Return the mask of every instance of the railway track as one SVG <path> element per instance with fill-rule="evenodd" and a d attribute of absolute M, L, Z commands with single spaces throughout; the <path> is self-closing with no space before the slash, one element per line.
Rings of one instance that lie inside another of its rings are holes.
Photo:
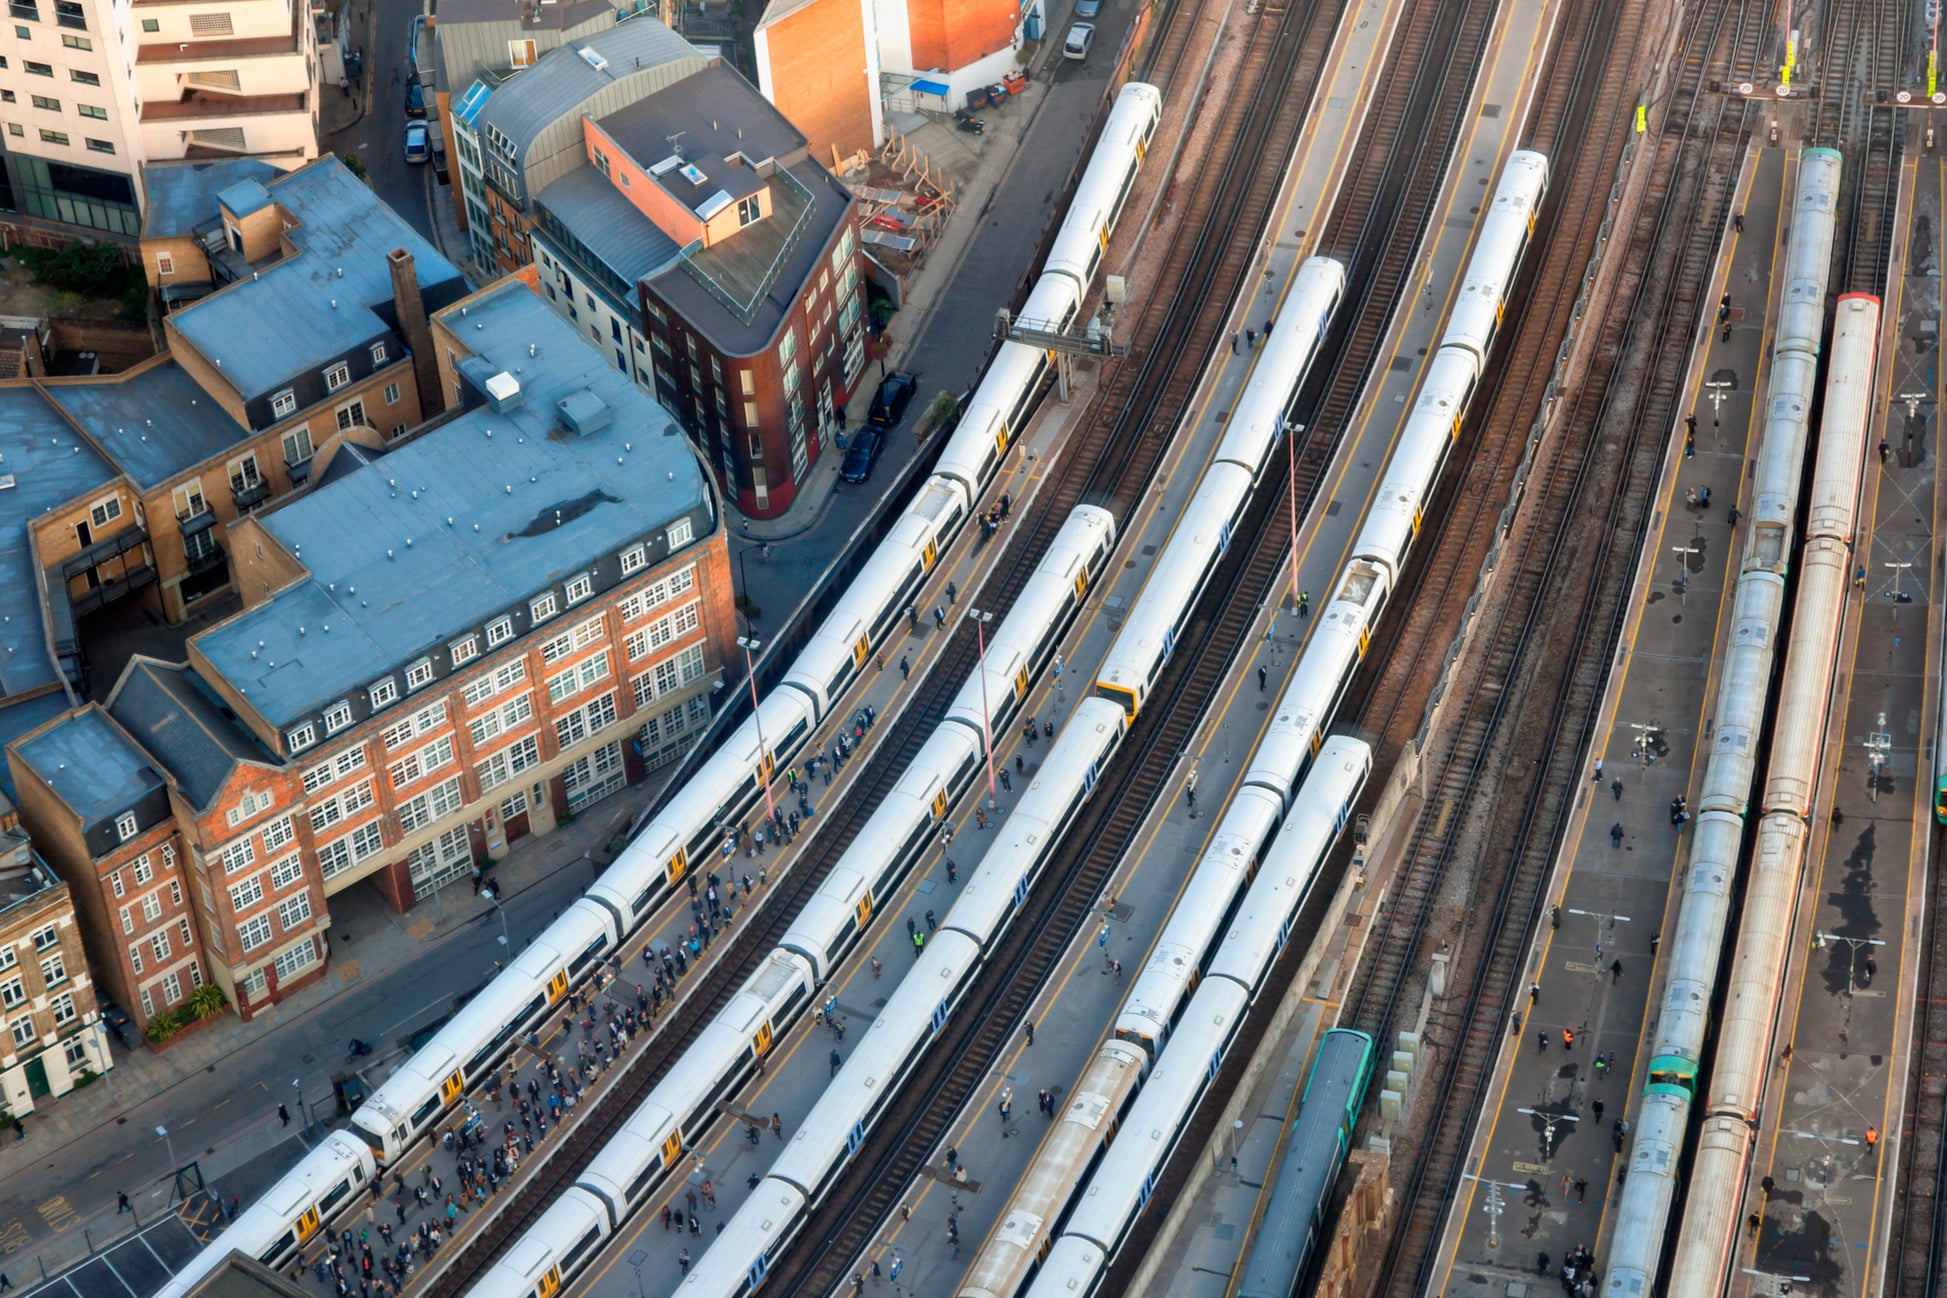
<path fill-rule="evenodd" d="M 1899 1194 L 1895 1195 L 1890 1248 L 1893 1252 L 1893 1291 L 1900 1298 L 1939 1298 L 1947 1284 L 1947 951 L 1943 951 L 1942 916 L 1947 907 L 1947 874 L 1936 863 L 1930 874 L 1925 933 L 1917 951 L 1919 962 L 1914 1044 L 1908 1075 L 1898 1171 Z"/>
<path fill-rule="evenodd" d="M 1843 149 L 1847 161 L 1841 197 L 1843 235 L 1835 252 L 1840 273 L 1833 279 L 1840 292 L 1883 293 L 1894 239 L 1900 154 L 1907 111 L 1892 104 L 1892 94 L 1903 87 L 1907 70 L 1905 12 L 1900 0 L 1827 0 L 1823 17 L 1826 48 L 1820 64 L 1819 101 L 1812 143 Z"/>
<path fill-rule="evenodd" d="M 1739 101 L 1707 95 L 1712 72 L 1753 54 L 1762 40 L 1741 7 L 1722 2 L 1693 15 L 1664 131 L 1653 139 L 1651 195 L 1629 234 L 1626 265 L 1650 267 L 1623 313 L 1612 314 L 1592 355 L 1617 358 L 1633 338 L 1649 352 L 1641 386 L 1631 389 L 1614 368 L 1600 368 L 1570 394 L 1523 490 L 1529 498 L 1497 561 L 1502 587 L 1474 634 L 1477 646 L 1454 681 L 1457 709 L 1428 764 L 1427 799 L 1390 902 L 1379 918 L 1342 1021 L 1389 1040 L 1408 986 L 1417 978 L 1445 892 L 1448 867 L 1476 833 L 1466 809 L 1489 805 L 1503 824 L 1489 842 L 1506 844 L 1504 861 L 1475 882 L 1471 912 L 1486 918 L 1461 936 L 1456 962 L 1462 995 L 1436 1004 L 1426 1030 L 1437 1061 L 1409 1131 L 1394 1141 L 1395 1178 L 1404 1206 L 1379 1276 L 1379 1292 L 1404 1297 L 1424 1288 L 1447 1206 L 1457 1196 L 1467 1144 L 1481 1111 L 1548 869 L 1581 786 L 1580 763 L 1625 615 L 1624 595 L 1654 506 L 1650 500 L 1666 437 L 1680 414 L 1691 329 L 1663 330 L 1664 320 L 1696 320 L 1718 234 L 1729 215 L 1723 178 L 1731 176 L 1751 114 Z M 1603 215 L 1620 141 L 1638 91 L 1629 59 L 1612 57 L 1643 18 L 1642 7 L 1599 1 L 1584 12 L 1590 34 L 1621 24 L 1593 60 L 1583 57 L 1562 113 L 1543 103 L 1536 115 L 1537 144 L 1555 140 L 1558 166 L 1571 165 L 1549 254 L 1537 265 L 1535 296 L 1503 364 L 1481 437 L 1520 448 L 1529 427 L 1518 402 L 1550 377 L 1559 333 L 1528 336 L 1528 323 L 1572 311 Z M 1422 615 L 1437 627 L 1458 621 L 1420 607 L 1463 604 L 1487 544 L 1477 523 L 1506 499 L 1505 487 L 1450 515 L 1439 545 L 1424 549 L 1409 626 Z M 1419 721 L 1394 701 L 1395 685 L 1374 687 L 1366 715 L 1385 724 L 1381 751 L 1399 751 Z M 1532 767 L 1520 762 L 1521 797 L 1496 800 L 1500 761 L 1514 734 L 1542 737 Z M 1467 503 L 1475 470 L 1505 465 L 1505 453 L 1486 460 L 1477 446 L 1459 497 Z M 1460 537 L 1466 562 L 1449 561 L 1448 533 Z M 1391 675 L 1414 671 L 1415 661 L 1402 653 Z M 1577 118 L 1594 125 L 1598 136 L 1577 138 Z M 1608 449 L 1597 435 L 1605 426 L 1621 433 Z M 1675 263 L 1650 253 L 1677 243 Z M 1420 590 L 1445 590 L 1445 599 L 1422 600 Z M 1424 634 L 1420 647 L 1441 645 L 1438 634 Z"/>
<path fill-rule="evenodd" d="M 886 741 L 872 754 L 847 797 L 828 814 L 802 859 L 763 896 L 760 909 L 734 934 L 735 945 L 699 976 L 677 1009 L 626 1064 L 623 1076 L 597 1103 L 585 1104 L 579 1124 L 517 1191 L 519 1196 L 443 1265 L 423 1292 L 435 1298 L 456 1298 L 536 1219 L 632 1114 L 670 1065 L 688 1048 L 784 934 L 801 906 L 816 891 L 947 711 L 978 658 L 977 638 L 963 626 L 952 635 Z M 1184 360 L 1186 348 L 1213 346 L 1223 313 L 1212 306 L 1198 314 L 1206 326 L 1200 335 L 1164 314 L 1135 330 L 1143 365 L 1123 368 L 1148 377 L 1147 384 L 1110 385 L 1080 435 L 1070 440 L 1044 488 L 1034 518 L 1018 532 L 975 599 L 997 608 L 1010 605 L 1076 503 L 1099 499 L 1123 517 L 1144 491 L 1168 449 L 1176 415 L 1145 420 L 1141 411 L 1186 402 L 1190 387 L 1174 379 L 1175 372 L 1199 368 Z M 1172 257 L 1160 283 L 1175 283 L 1181 300 L 1228 300 L 1227 292 L 1213 285 L 1215 266 L 1200 269 L 1187 251 Z M 1176 76 L 1193 22 L 1177 20 L 1163 31 L 1156 55 L 1166 84 Z M 1188 228 L 1232 230 L 1240 213 L 1213 211 Z M 1224 260 L 1233 279 L 1241 277 L 1246 257 Z M 1248 144 L 1231 136 L 1220 147 Z M 1269 201 L 1260 201 L 1259 221 Z"/>

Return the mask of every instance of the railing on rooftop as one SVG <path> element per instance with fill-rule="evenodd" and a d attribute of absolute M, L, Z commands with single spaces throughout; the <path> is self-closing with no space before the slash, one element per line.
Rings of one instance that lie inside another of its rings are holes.
<path fill-rule="evenodd" d="M 815 205 L 815 195 L 787 169 L 777 168 L 772 177 L 796 189 L 805 204 L 778 252 L 757 283 L 755 290 L 746 304 L 695 263 L 694 256 L 701 248 L 701 240 L 694 241 L 681 251 L 682 269 L 747 326 L 754 319 L 758 305 L 765 299 L 785 263 L 796 249 L 809 226 Z"/>

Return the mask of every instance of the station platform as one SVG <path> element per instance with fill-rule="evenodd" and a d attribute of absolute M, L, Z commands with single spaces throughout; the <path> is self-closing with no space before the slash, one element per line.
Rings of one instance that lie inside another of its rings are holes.
<path fill-rule="evenodd" d="M 952 1123 L 941 1144 L 954 1146 L 977 1189 L 943 1178 L 942 1150 L 901 1196 L 902 1211 L 882 1224 L 875 1245 L 852 1268 L 869 1279 L 875 1264 L 894 1294 L 951 1294 L 1004 1215 L 1015 1187 L 1062 1110 L 1070 1088 L 1112 1032 L 1113 1019 L 1255 750 L 1311 627 L 1292 610 L 1288 579 L 1256 619 L 1250 652 L 1240 653 L 1214 703 L 1190 741 L 1164 801 L 1153 807 L 1105 892 L 1114 905 L 1077 938 L 1031 1010 L 1036 1040 L 1020 1037 Z M 1544 0 L 1513 4 L 1474 95 L 1500 112 L 1475 112 L 1433 216 L 1421 265 L 1313 509 L 1299 530 L 1298 587 L 1320 602 L 1342 569 L 1419 381 L 1417 358 L 1433 349 L 1474 241 L 1473 205 L 1515 147 L 1556 6 Z M 1282 293 L 1291 257 L 1310 254 L 1357 122 L 1343 117 L 1386 72 L 1381 57 L 1401 6 L 1368 0 L 1341 27 L 1314 116 L 1299 146 L 1281 200 L 1270 281 Z M 1284 1115 L 1282 1098 L 1224 1145 L 1228 1153 L 1257 1158 L 1255 1178 L 1223 1168 L 1184 1218 L 1159 1202 L 1138 1228 L 1162 1254 L 1151 1288 L 1221 1295 L 1237 1248 L 1247 1238 L 1263 1170 Z M 1292 1031 L 1307 1041 L 1335 1017 L 1345 927 L 1324 934 L 1293 998 Z M 1204 407 L 1224 408 L 1233 358 L 1222 354 Z M 1191 771 L 1197 775 L 1195 808 L 1181 793 Z M 949 1243 L 948 1218 L 958 1224 L 959 1249 Z M 1044 1089 L 1052 1102 L 1045 1114 L 1035 1104 Z M 1011 1120 L 1001 1120 L 1002 1097 L 1011 1099 Z M 1279 1066 L 1287 1073 L 1304 1062 L 1302 1055 Z"/>
<path fill-rule="evenodd" d="M 1929 848 L 1940 656 L 1941 484 L 1929 424 L 1941 406 L 1937 327 L 1942 305 L 1938 238 L 1947 171 L 1939 157 L 1925 155 L 1903 166 L 1898 237 L 1883 305 L 1879 373 L 1868 445 L 1885 445 L 1885 455 L 1866 459 L 1861 515 L 1872 529 L 1855 544 L 1855 570 L 1865 570 L 1848 601 L 1804 885 L 1796 910 L 1796 929 L 1777 1033 L 1779 1046 L 1741 1216 L 1759 1223 L 1742 1237 L 1728 1287 L 1732 1298 L 1811 1292 L 1821 1298 L 1857 1298 L 1881 1292 L 1903 1138 L 1901 1097 L 1908 1079 Z M 1869 1126 L 1883 1135 L 1875 1149 L 1865 1141 Z"/>
<path fill-rule="evenodd" d="M 1552 1291 L 1565 1257 L 1578 1247 L 1592 1248 L 1601 1271 L 1606 1210 L 1624 1166 L 1617 1123 L 1634 1118 L 1646 1017 L 1657 1000 L 1657 950 L 1662 932 L 1674 931 L 1677 875 L 1691 844 L 1686 828 L 1674 822 L 1672 800 L 1695 795 L 1708 754 L 1698 741 L 1708 731 L 1744 528 L 1734 522 L 1761 434 L 1773 315 L 1782 284 L 1774 274 L 1796 178 L 1798 151 L 1753 148 L 1743 161 L 1733 202 L 1743 217 L 1741 234 L 1728 222 L 1706 301 L 1730 300 L 1726 318 L 1713 311 L 1697 322 L 1684 413 L 1695 418 L 1694 446 L 1682 421 L 1672 430 L 1649 541 L 1639 559 L 1622 644 L 1601 707 L 1593 758 L 1546 892 L 1551 911 L 1523 965 L 1528 994 L 1516 1006 L 1466 1161 L 1469 1173 L 1442 1230 L 1430 1288 L 1451 1298 L 1522 1298 L 1536 1283 Z"/>

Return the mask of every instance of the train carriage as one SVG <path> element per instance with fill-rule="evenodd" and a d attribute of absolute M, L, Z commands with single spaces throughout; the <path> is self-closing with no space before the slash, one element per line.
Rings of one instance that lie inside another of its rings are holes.
<path fill-rule="evenodd" d="M 1532 237 L 1535 220 L 1549 183 L 1549 162 L 1543 153 L 1520 149 L 1509 155 L 1489 208 L 1481 217 L 1478 235 L 1442 340 L 1442 346 L 1462 346 L 1483 362 L 1502 325 L 1507 300 Z"/>
<path fill-rule="evenodd" d="M 571 1187 L 549 1205 L 536 1222 L 534 1229 L 516 1241 L 469 1291 L 470 1298 L 537 1298 L 541 1295 L 554 1295 L 598 1254 L 599 1246 L 612 1234 L 613 1225 L 599 1201 L 579 1187 Z"/>
<path fill-rule="evenodd" d="M 1252 378 L 1226 420 L 1215 458 L 1238 464 L 1251 472 L 1254 485 L 1272 460 L 1272 453 L 1287 434 L 1287 415 L 1299 387 L 1315 356 L 1345 288 L 1345 268 L 1332 258 L 1311 257 L 1301 265 L 1271 327 L 1264 334 L 1253 363 Z"/>
<path fill-rule="evenodd" d="M 1083 291 L 1092 285 L 1144 158 L 1161 113 L 1161 94 L 1153 85 L 1131 81 L 1118 94 L 1095 151 L 1079 183 L 1044 266 L 1044 275 L 1068 277 Z"/>
<path fill-rule="evenodd" d="M 379 1172 L 371 1150 L 350 1135 L 336 1131 L 326 1137 L 315 1151 L 235 1218 L 217 1240 L 209 1244 L 156 1293 L 155 1298 L 185 1298 L 205 1276 L 233 1252 L 242 1252 L 276 1271 L 294 1260 L 302 1247 L 343 1214 L 364 1201 Z"/>
<path fill-rule="evenodd" d="M 369 1144 L 382 1163 L 389 1163 L 467 1090 L 493 1071 L 513 1048 L 521 1032 L 533 1026 L 614 947 L 614 917 L 605 907 L 585 897 L 572 905 L 447 1023 L 420 1050 L 374 1092 L 352 1117 L 351 1131 Z"/>
<path fill-rule="evenodd" d="M 1320 1234 L 1325 1227 L 1334 1187 L 1350 1147 L 1351 1138 L 1374 1068 L 1375 1050 L 1367 1033 L 1336 1028 L 1322 1037 L 1300 1098 L 1298 1112 L 1288 1133 L 1272 1190 L 1232 1298 L 1289 1298 L 1297 1292 Z"/>

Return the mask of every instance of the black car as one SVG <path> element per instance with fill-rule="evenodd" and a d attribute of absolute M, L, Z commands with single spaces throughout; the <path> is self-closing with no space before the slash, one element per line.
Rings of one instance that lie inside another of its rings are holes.
<path fill-rule="evenodd" d="M 884 448 L 884 435 L 877 427 L 869 427 L 860 431 L 850 439 L 840 470 L 841 480 L 852 483 L 862 483 L 868 480 L 874 467 Z M 874 410 L 876 419 L 878 406 L 875 398 Z"/>
<path fill-rule="evenodd" d="M 409 83 L 404 96 L 404 110 L 407 117 L 414 118 L 424 118 L 427 114 L 424 93 L 421 85 L 416 80 Z"/>
<path fill-rule="evenodd" d="M 870 407 L 869 420 L 871 424 L 889 428 L 898 424 L 917 390 L 917 378 L 910 373 L 895 371 L 882 380 L 874 394 Z"/>

